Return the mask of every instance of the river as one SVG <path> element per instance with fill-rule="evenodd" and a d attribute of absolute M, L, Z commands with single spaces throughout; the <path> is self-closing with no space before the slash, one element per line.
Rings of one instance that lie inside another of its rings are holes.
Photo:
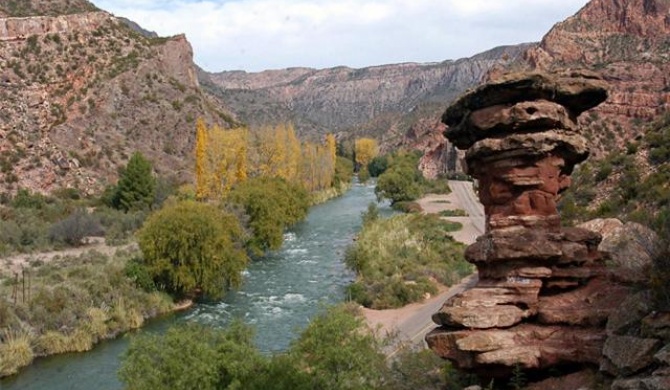
<path fill-rule="evenodd" d="M 305 221 L 295 226 L 285 234 L 285 242 L 282 248 L 250 264 L 245 274 L 245 281 L 240 290 L 228 294 L 222 302 L 197 305 L 189 312 L 154 321 L 140 331 L 160 332 L 176 321 L 195 321 L 223 327 L 234 318 L 241 318 L 256 329 L 256 345 L 264 352 L 282 352 L 324 305 L 344 301 L 344 289 L 354 276 L 343 264 L 344 251 L 360 228 L 361 214 L 370 202 L 375 202 L 374 186 L 356 184 L 345 195 L 311 209 Z M 91 352 L 60 355 L 40 359 L 17 375 L 0 381 L 0 390 L 117 390 L 123 388 L 116 376 L 120 363 L 120 358 L 137 332 L 98 344 Z M 379 207 L 385 215 L 391 213 L 387 203 Z"/>

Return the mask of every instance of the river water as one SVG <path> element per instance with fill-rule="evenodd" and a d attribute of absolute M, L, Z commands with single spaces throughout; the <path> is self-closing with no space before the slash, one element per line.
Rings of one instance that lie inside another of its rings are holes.
<path fill-rule="evenodd" d="M 344 251 L 360 228 L 361 214 L 370 202 L 375 202 L 374 186 L 355 184 L 348 193 L 327 203 L 313 207 L 305 221 L 297 225 L 285 234 L 285 243 L 280 250 L 250 264 L 245 274 L 245 282 L 239 291 L 228 294 L 222 302 L 198 305 L 189 312 L 155 321 L 143 328 L 142 332 L 161 332 L 174 322 L 183 321 L 196 321 L 217 326 L 224 326 L 236 317 L 255 327 L 257 345 L 263 352 L 282 352 L 324 305 L 343 301 L 345 288 L 354 276 L 343 264 Z M 120 358 L 136 333 L 130 333 L 117 339 L 101 343 L 90 352 L 55 356 L 40 359 L 16 376 L 0 381 L 0 390 L 117 390 L 123 388 L 116 376 L 120 363 Z M 384 214 L 392 213 L 386 203 L 379 207 Z"/>

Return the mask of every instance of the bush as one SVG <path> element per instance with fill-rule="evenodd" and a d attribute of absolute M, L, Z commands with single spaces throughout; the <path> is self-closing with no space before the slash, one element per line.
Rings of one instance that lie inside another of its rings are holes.
<path fill-rule="evenodd" d="M 172 302 L 166 295 L 154 292 L 148 293 L 138 288 L 124 273 L 127 259 L 123 254 L 110 258 L 91 251 L 83 255 L 49 263 L 31 271 L 29 294 L 23 296 L 20 290 L 17 305 L 7 303 L 12 286 L 0 282 L 0 327 L 13 335 L 24 335 L 28 340 L 21 345 L 28 345 L 29 349 L 23 350 L 22 356 L 28 356 L 89 350 L 95 342 L 141 325 L 145 319 L 172 310 Z M 10 372 L 30 362 L 15 356 L 15 347 L 7 349 L 2 334 L 0 337 L 0 366 L 9 361 L 12 365 Z M 0 377 L 8 372 L 0 370 Z"/>
<path fill-rule="evenodd" d="M 118 375 L 125 384 L 127 389 L 135 390 L 184 389 L 202 390 L 231 389 L 244 389 L 243 384 L 255 376 L 255 372 L 265 365 L 264 357 L 253 348 L 251 331 L 240 323 L 234 323 L 226 330 L 219 330 L 195 324 L 186 324 L 170 328 L 164 336 L 145 334 L 133 340 L 123 358 L 123 363 Z"/>
<path fill-rule="evenodd" d="M 62 243 L 72 246 L 76 246 L 81 245 L 83 238 L 91 236 L 102 236 L 104 232 L 102 227 L 96 218 L 83 209 L 78 209 L 65 219 L 56 223 L 51 226 L 49 235 L 51 240 L 55 242 Z"/>
<path fill-rule="evenodd" d="M 127 262 L 124 271 L 125 275 L 137 285 L 141 289 L 148 292 L 152 292 L 157 290 L 156 286 L 147 268 L 141 259 L 137 258 L 133 258 Z"/>
<path fill-rule="evenodd" d="M 32 362 L 34 355 L 31 345 L 31 339 L 29 335 L 23 332 L 18 332 L 4 331 L 0 336 L 0 377 L 15 374 L 19 368 L 26 366 Z"/>
<path fill-rule="evenodd" d="M 378 177 L 382 174 L 388 169 L 389 165 L 389 155 L 383 155 L 374 157 L 370 163 L 369 163 L 367 168 L 371 177 Z"/>
<path fill-rule="evenodd" d="M 467 212 L 464 210 L 460 209 L 457 209 L 453 210 L 444 210 L 439 213 L 440 216 L 447 217 L 464 217 L 468 216 Z"/>
<path fill-rule="evenodd" d="M 240 184 L 232 190 L 228 196 L 228 202 L 242 206 L 249 217 L 249 226 L 254 234 L 248 243 L 248 247 L 251 252 L 259 255 L 268 250 L 276 250 L 283 244 L 283 234 L 285 229 L 302 220 L 306 217 L 309 205 L 309 195 L 302 187 L 290 183 L 280 178 L 257 177 Z"/>
<path fill-rule="evenodd" d="M 402 201 L 398 202 L 393 203 L 392 208 L 395 210 L 400 211 L 406 213 L 421 213 L 423 210 L 421 206 L 416 202 Z"/>
<path fill-rule="evenodd" d="M 334 186 L 340 185 L 343 183 L 347 184 L 351 182 L 353 176 L 354 170 L 354 164 L 352 160 L 339 156 L 337 156 L 336 161 L 336 166 L 335 173 L 333 181 Z"/>
<path fill-rule="evenodd" d="M 365 224 L 355 243 L 347 249 L 344 263 L 358 274 L 357 280 L 348 288 L 348 293 L 353 300 L 367 307 L 381 309 L 400 307 L 412 302 L 421 301 L 426 294 L 434 294 L 437 290 L 436 282 L 446 285 L 454 283 L 472 272 L 472 268 L 463 258 L 464 246 L 451 238 L 447 232 L 459 229 L 461 225 L 445 221 L 434 215 L 411 214 L 395 216 Z"/>
<path fill-rule="evenodd" d="M 220 297 L 226 288 L 237 287 L 241 282 L 241 272 L 245 269 L 248 259 L 242 247 L 243 231 L 237 219 L 231 214 L 222 211 L 213 205 L 199 203 L 192 201 L 184 201 L 171 204 L 156 212 L 147 219 L 144 226 L 138 233 L 138 243 L 143 255 L 143 262 L 158 287 L 176 295 L 189 295 L 202 293 L 214 297 Z"/>

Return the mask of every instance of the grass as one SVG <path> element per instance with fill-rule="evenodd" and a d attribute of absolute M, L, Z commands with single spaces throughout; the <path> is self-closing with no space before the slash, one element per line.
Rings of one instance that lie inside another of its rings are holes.
<path fill-rule="evenodd" d="M 29 364 L 35 356 L 43 356 L 62 353 L 88 351 L 99 341 L 129 330 L 139 328 L 146 319 L 171 311 L 173 306 L 171 298 L 150 288 L 141 288 L 130 275 L 126 266 L 136 253 L 121 253 L 110 257 L 91 251 L 77 257 L 64 258 L 31 270 L 30 287 L 24 295 L 22 283 L 14 287 L 14 280 L 0 278 L 0 370 L 0 377 L 14 374 L 21 367 Z M 18 295 L 16 305 L 10 297 L 15 290 Z"/>
<path fill-rule="evenodd" d="M 353 300 L 367 307 L 375 309 L 384 309 L 401 307 L 407 304 L 423 300 L 426 294 L 435 294 L 438 290 L 439 285 L 451 285 L 472 272 L 472 266 L 465 261 L 463 255 L 464 245 L 455 241 L 448 233 L 460 229 L 462 224 L 445 221 L 434 215 L 409 214 L 396 216 L 386 219 L 373 219 L 366 222 L 354 245 L 348 248 L 345 258 L 346 264 L 358 274 L 357 279 L 348 287 L 348 293 Z"/>
<path fill-rule="evenodd" d="M 26 332 L 6 330 L 0 333 L 0 358 L 0 376 L 15 374 L 22 367 L 31 363 L 34 357 L 33 350 L 31 346 L 31 336 Z"/>
<path fill-rule="evenodd" d="M 444 210 L 440 212 L 439 213 L 440 216 L 447 217 L 464 217 L 468 216 L 467 212 L 464 210 L 460 209 L 456 209 L 454 210 Z"/>

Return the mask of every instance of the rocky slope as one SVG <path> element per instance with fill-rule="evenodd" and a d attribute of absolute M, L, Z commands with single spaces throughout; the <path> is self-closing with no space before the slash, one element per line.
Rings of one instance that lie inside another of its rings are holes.
<path fill-rule="evenodd" d="M 529 45 L 519 45 L 494 49 L 467 59 L 429 64 L 408 63 L 355 69 L 344 67 L 318 70 L 307 68 L 296 68 L 250 73 L 234 71 L 211 74 L 202 74 L 201 83 L 211 82 L 220 88 L 219 94 L 239 116 L 243 121 L 257 125 L 287 121 L 293 121 L 300 133 L 315 136 L 333 132 L 349 137 L 360 134 L 373 135 L 384 139 L 389 147 L 401 144 L 408 128 L 420 118 L 428 116 L 437 118 L 447 102 L 459 95 L 466 89 L 477 84 L 493 65 L 507 63 L 515 59 Z"/>
<path fill-rule="evenodd" d="M 192 48 L 183 35 L 167 38 L 149 38 L 138 33 L 121 20 L 103 11 L 86 12 L 94 7 L 86 1 L 60 1 L 50 2 L 33 0 L 26 2 L 7 2 L 0 10 L 6 16 L 31 14 L 42 12 L 54 16 L 0 17 L 0 103 L 3 107 L 0 117 L 0 179 L 4 191 L 11 191 L 21 186 L 45 193 L 59 187 L 76 187 L 86 192 L 96 191 L 115 179 L 117 171 L 134 151 L 139 150 L 150 158 L 158 171 L 188 177 L 194 132 L 195 119 L 201 115 L 211 122 L 233 122 L 232 118 L 220 109 L 222 103 L 201 91 L 192 60 Z"/>
<path fill-rule="evenodd" d="M 652 120 L 670 107 L 670 0 L 592 0 L 576 14 L 552 28 L 537 47 L 530 48 L 523 56 L 521 63 L 514 64 L 511 68 L 525 68 L 545 70 L 572 68 L 586 68 L 599 72 L 609 84 L 609 99 L 580 122 L 585 127 L 587 136 L 594 141 L 596 155 L 601 156 L 605 150 L 622 149 L 626 142 L 640 135 L 645 124 Z M 491 77 L 496 76 L 502 69 L 498 67 Z"/>

